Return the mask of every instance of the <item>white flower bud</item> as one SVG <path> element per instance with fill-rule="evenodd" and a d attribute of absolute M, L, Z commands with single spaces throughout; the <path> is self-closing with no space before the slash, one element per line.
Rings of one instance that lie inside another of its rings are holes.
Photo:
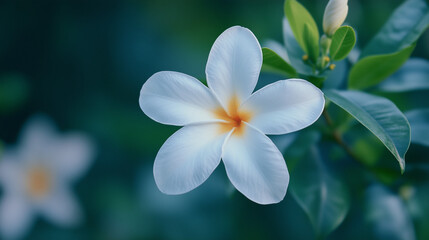
<path fill-rule="evenodd" d="M 329 36 L 329 37 L 333 35 L 338 28 L 342 25 L 347 16 L 348 12 L 348 0 L 330 0 L 327 5 L 325 9 L 323 21 L 323 27 L 325 34 Z"/>

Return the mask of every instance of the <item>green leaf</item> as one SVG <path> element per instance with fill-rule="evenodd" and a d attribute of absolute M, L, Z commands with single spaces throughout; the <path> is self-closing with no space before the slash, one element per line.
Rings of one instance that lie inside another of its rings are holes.
<path fill-rule="evenodd" d="M 424 90 L 429 89 L 429 61 L 423 59 L 415 58 L 411 58 L 395 73 L 390 77 L 384 81 L 379 85 L 377 89 L 382 91 L 391 92 L 404 92 L 409 91 Z"/>
<path fill-rule="evenodd" d="M 304 27 L 303 38 L 306 46 L 307 46 L 308 53 L 309 57 L 313 62 L 317 62 L 317 59 L 319 55 L 319 46 L 318 42 L 319 36 L 317 35 L 313 35 L 316 33 L 313 31 L 311 31 L 311 28 L 309 24 L 305 22 Z"/>
<path fill-rule="evenodd" d="M 320 76 L 308 75 L 306 76 L 302 76 L 302 77 L 310 82 L 316 86 L 316 87 L 321 88 L 323 87 L 324 83 L 324 82 L 326 78 L 325 76 Z"/>
<path fill-rule="evenodd" d="M 364 135 L 362 134 L 354 143 L 352 147 L 354 151 L 358 157 L 364 164 L 373 168 L 374 169 L 375 168 L 377 163 L 382 159 L 382 155 L 384 151 L 384 147 L 382 145 L 378 144 L 379 142 L 378 138 L 372 135 L 368 134 L 369 135 Z M 358 131 L 362 131 L 362 129 L 358 128 Z"/>
<path fill-rule="evenodd" d="M 288 63 L 276 53 L 272 50 L 266 47 L 262 48 L 263 57 L 263 61 L 262 70 L 265 71 L 269 72 L 273 72 L 288 76 L 289 77 L 296 77 L 297 73 L 295 69 Z"/>
<path fill-rule="evenodd" d="M 429 109 L 416 109 L 418 110 L 414 110 L 406 112 L 405 115 L 407 118 L 411 126 L 411 141 L 422 145 L 427 146 L 429 147 Z"/>
<path fill-rule="evenodd" d="M 387 54 L 397 52 L 417 41 L 420 36 L 429 26 L 429 8 L 426 0 L 408 0 L 398 7 L 378 33 L 369 43 L 362 52 L 360 58 L 362 58 L 371 55 Z"/>
<path fill-rule="evenodd" d="M 286 0 L 284 8 L 286 16 L 288 20 L 295 37 L 297 41 L 301 47 L 309 56 L 313 56 L 315 47 L 319 48 L 319 32 L 316 24 L 313 18 L 306 8 L 299 3 L 295 0 Z M 305 25 L 308 25 L 306 30 Z"/>
<path fill-rule="evenodd" d="M 284 60 L 288 63 L 290 63 L 289 53 L 288 53 L 286 48 L 284 44 L 281 43 L 270 39 L 265 41 L 264 42 L 262 46 L 266 48 L 268 48 L 275 52 L 278 55 Z"/>
<path fill-rule="evenodd" d="M 308 74 L 306 75 L 312 74 L 312 70 L 310 66 L 305 64 L 302 59 L 303 55 L 305 54 L 304 52 L 299 45 L 292 31 L 291 27 L 287 18 L 283 18 L 283 35 L 285 47 L 291 64 L 297 71 L 298 72 L 304 74 Z"/>
<path fill-rule="evenodd" d="M 366 210 L 365 214 L 367 222 L 369 223 L 369 227 L 372 237 L 371 239 L 384 239 L 407 240 L 411 240 L 416 239 L 415 232 L 411 216 L 403 201 L 399 196 L 391 192 L 385 187 L 381 185 L 372 185 L 367 191 L 365 195 Z"/>
<path fill-rule="evenodd" d="M 349 88 L 354 89 L 364 89 L 376 85 L 395 72 L 405 63 L 411 54 L 415 47 L 415 44 L 412 45 L 397 52 L 391 54 L 377 55 L 366 57 L 358 61 L 352 68 L 349 75 Z"/>
<path fill-rule="evenodd" d="M 357 91 L 346 91 L 328 90 L 324 92 L 327 98 L 350 114 L 377 137 L 395 157 L 399 163 L 401 169 L 401 173 L 403 173 L 405 168 L 405 155 L 411 142 L 410 130 L 410 126 L 406 118 L 403 114 L 392 102 L 385 98 L 380 97 Z"/>
<path fill-rule="evenodd" d="M 352 27 L 348 26 L 342 26 L 335 32 L 332 38 L 332 42 L 330 48 L 330 54 L 331 58 L 335 61 L 338 61 L 344 59 L 349 53 L 353 48 L 355 46 L 356 40 L 355 33 Z"/>
<path fill-rule="evenodd" d="M 289 190 L 294 198 L 304 211 L 309 218 L 315 230 L 316 236 L 320 239 L 324 238 L 342 223 L 349 210 L 350 200 L 346 187 L 343 182 L 337 179 L 330 174 L 321 158 L 320 152 L 315 144 L 307 150 L 303 151 L 301 157 L 296 158 L 292 167 L 289 166 L 289 152 L 287 151 L 285 157 L 289 167 L 291 179 Z M 308 143 L 310 139 L 310 143 L 314 135 L 300 135 L 300 138 Z M 303 145 L 293 144 L 299 146 Z"/>

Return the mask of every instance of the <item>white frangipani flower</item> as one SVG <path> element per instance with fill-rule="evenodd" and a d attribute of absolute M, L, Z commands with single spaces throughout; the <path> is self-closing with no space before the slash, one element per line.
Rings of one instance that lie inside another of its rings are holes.
<path fill-rule="evenodd" d="M 335 32 L 343 23 L 347 16 L 348 12 L 348 0 L 330 0 L 327 5 L 325 9 L 323 20 L 323 29 L 326 35 L 331 36 L 335 33 Z"/>
<path fill-rule="evenodd" d="M 36 117 L 28 122 L 22 133 L 20 145 L 14 149 L 6 148 L 0 160 L 0 186 L 4 189 L 0 201 L 0 235 L 5 239 L 17 239 L 23 237 L 34 221 L 37 213 L 52 223 L 66 227 L 76 225 L 81 219 L 82 215 L 79 205 L 69 188 L 72 183 L 85 173 L 91 162 L 93 153 L 92 145 L 86 136 L 76 133 L 60 135 L 56 132 L 51 122 L 44 117 Z"/>
<path fill-rule="evenodd" d="M 217 38 L 210 52 L 206 68 L 208 88 L 195 78 L 178 72 L 159 72 L 150 77 L 142 87 L 139 101 L 142 111 L 155 121 L 165 124 L 183 126 L 166 141 L 157 154 L 154 165 L 154 175 L 157 186 L 163 192 L 169 194 L 180 194 L 190 191 L 204 182 L 219 164 L 222 157 L 229 178 L 233 185 L 250 200 L 262 204 L 277 203 L 284 198 L 289 181 L 289 175 L 283 156 L 273 143 L 265 134 L 284 134 L 299 130 L 310 125 L 318 119 L 324 107 L 324 97 L 322 92 L 306 80 L 294 79 L 279 81 L 266 86 L 252 94 L 257 82 L 262 64 L 262 54 L 260 45 L 251 31 L 242 27 L 236 26 L 228 29 Z"/>

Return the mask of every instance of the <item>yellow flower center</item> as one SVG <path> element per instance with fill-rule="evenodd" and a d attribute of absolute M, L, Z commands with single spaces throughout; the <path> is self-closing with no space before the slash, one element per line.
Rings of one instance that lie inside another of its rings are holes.
<path fill-rule="evenodd" d="M 30 168 L 28 172 L 27 171 L 26 185 L 28 194 L 32 197 L 36 197 L 36 198 L 45 196 L 49 191 L 51 188 L 52 184 L 51 179 L 52 181 L 51 176 L 48 170 L 45 168 L 41 166 L 37 166 Z"/>
<path fill-rule="evenodd" d="M 228 132 L 235 127 L 233 134 L 239 135 L 243 134 L 245 129 L 245 125 L 242 121 L 247 122 L 252 118 L 252 113 L 245 111 L 239 111 L 239 102 L 237 97 L 233 96 L 228 104 L 228 113 L 221 107 L 215 110 L 214 112 L 217 118 L 227 121 L 227 123 L 221 123 L 219 131 L 222 133 Z"/>

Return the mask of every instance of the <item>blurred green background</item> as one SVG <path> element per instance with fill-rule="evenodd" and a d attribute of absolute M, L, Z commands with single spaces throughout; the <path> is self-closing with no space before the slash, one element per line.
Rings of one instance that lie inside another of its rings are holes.
<path fill-rule="evenodd" d="M 85 223 L 73 229 L 60 229 L 40 219 L 28 235 L 29 239 L 281 239 L 312 239 L 314 235 L 309 220 L 289 194 L 280 204 L 266 206 L 256 205 L 234 190 L 227 178 L 222 164 L 204 184 L 192 192 L 178 196 L 167 196 L 159 192 L 153 179 L 152 167 L 155 156 L 162 144 L 177 128 L 158 124 L 144 115 L 138 104 L 139 91 L 144 81 L 156 72 L 163 70 L 179 71 L 203 80 L 206 61 L 212 44 L 219 34 L 232 25 L 240 25 L 251 29 L 261 43 L 268 39 L 282 40 L 283 0 L 264 1 L 260 0 L 112 1 L 58 1 L 2 0 L 0 4 L 0 138 L 5 146 L 15 144 L 21 128 L 27 119 L 38 112 L 51 117 L 62 131 L 77 130 L 86 132 L 96 141 L 98 156 L 89 173 L 73 187 L 86 214 Z M 364 46 L 383 24 L 402 0 L 350 0 L 349 13 L 346 23 L 354 27 L 357 33 L 359 47 Z M 361 239 L 371 234 L 363 216 L 359 215 L 363 207 L 351 200 L 351 210 L 357 217 L 346 221 L 329 237 L 333 239 Z M 313 15 L 320 26 L 326 1 L 300 0 Z M 429 34 L 426 30 L 412 56 L 429 59 Z M 400 96 L 391 96 L 402 110 L 406 110 L 409 102 Z M 280 79 L 271 75 L 261 75 L 264 83 Z M 418 99 L 411 100 L 426 108 L 429 104 Z M 419 155 L 427 149 L 411 150 L 410 154 Z"/>

